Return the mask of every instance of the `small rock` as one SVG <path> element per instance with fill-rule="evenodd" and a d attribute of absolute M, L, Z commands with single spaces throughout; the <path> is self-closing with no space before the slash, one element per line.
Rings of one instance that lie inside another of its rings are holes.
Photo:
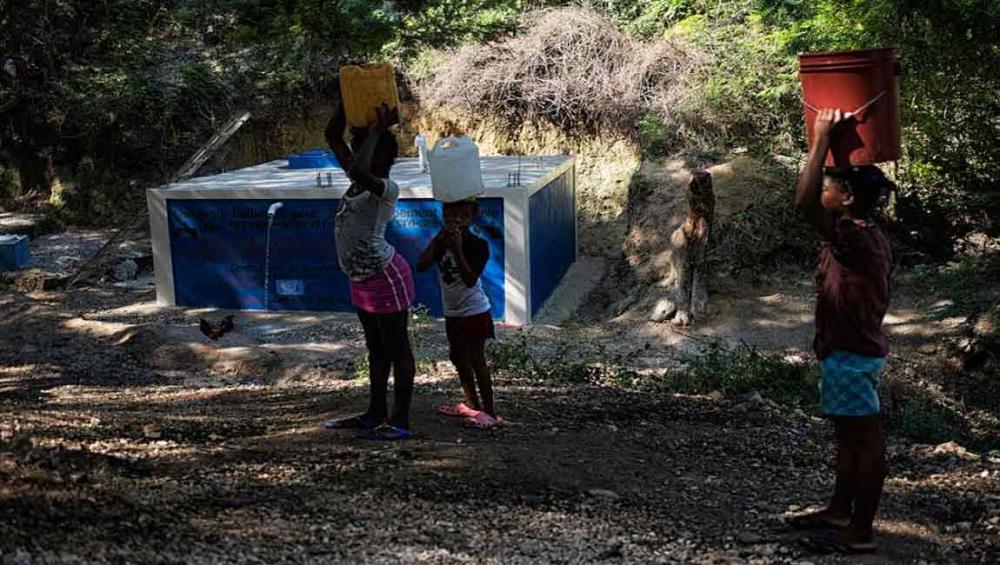
<path fill-rule="evenodd" d="M 32 554 L 24 550 L 20 549 L 14 554 L 12 561 L 13 565 L 33 565 L 34 562 Z"/>
<path fill-rule="evenodd" d="M 679 310 L 673 320 L 673 324 L 676 326 L 685 327 L 690 325 L 693 321 L 693 315 L 689 312 L 685 310 Z"/>
<path fill-rule="evenodd" d="M 936 354 L 938 351 L 938 345 L 934 343 L 925 343 L 927 344 L 920 345 L 917 349 L 918 352 L 924 355 L 928 355 L 928 356 Z"/>
<path fill-rule="evenodd" d="M 135 279 L 138 273 L 138 265 L 133 259 L 127 259 L 126 260 L 117 265 L 114 272 L 115 279 L 120 282 L 122 282 Z"/>
<path fill-rule="evenodd" d="M 596 488 L 586 491 L 590 496 L 612 500 L 617 500 L 621 498 L 619 494 L 613 491 L 605 489 Z"/>
<path fill-rule="evenodd" d="M 661 299 L 655 305 L 649 317 L 650 321 L 659 323 L 665 321 L 677 312 L 677 307 L 674 303 L 667 299 Z"/>
<path fill-rule="evenodd" d="M 952 456 L 962 460 L 978 460 L 979 456 L 967 450 L 962 446 L 954 442 L 948 442 L 937 445 L 932 452 L 935 455 L 941 455 Z"/>
<path fill-rule="evenodd" d="M 617 559 L 622 558 L 623 556 L 622 548 L 620 544 L 615 545 L 610 547 L 601 552 L 597 557 L 598 560 Z"/>
<path fill-rule="evenodd" d="M 763 399 L 759 392 L 754 391 L 747 393 L 742 393 L 735 396 L 733 400 L 734 402 L 733 410 L 742 413 L 759 410 L 766 406 L 768 402 Z"/>
<path fill-rule="evenodd" d="M 760 543 L 764 540 L 760 535 L 750 532 L 742 532 L 736 538 L 739 543 L 746 545 L 752 545 Z"/>
<path fill-rule="evenodd" d="M 143 427 L 143 433 L 145 438 L 153 440 L 158 440 L 162 438 L 163 434 L 161 430 L 153 424 L 148 424 Z"/>
<path fill-rule="evenodd" d="M 746 403 L 759 404 L 763 402 L 764 400 L 762 396 L 759 392 L 755 391 L 751 391 L 746 393 L 741 393 L 734 396 L 734 401 L 738 403 Z"/>
<path fill-rule="evenodd" d="M 972 528 L 972 523 L 967 521 L 962 521 L 964 522 L 959 522 L 955 524 L 955 529 L 960 532 L 969 532 Z"/>

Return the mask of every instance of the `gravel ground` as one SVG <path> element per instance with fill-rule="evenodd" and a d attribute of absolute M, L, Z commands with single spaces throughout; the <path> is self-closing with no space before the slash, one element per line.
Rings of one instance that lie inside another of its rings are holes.
<path fill-rule="evenodd" d="M 116 336 L 76 331 L 70 321 L 192 327 L 202 313 L 154 307 L 149 289 L 105 286 L 68 293 L 0 294 L 0 563 L 604 563 L 1000 563 L 1000 453 L 972 453 L 956 445 L 927 446 L 896 441 L 891 445 L 891 472 L 878 529 L 881 552 L 875 556 L 852 560 L 802 555 L 780 518 L 822 502 L 831 485 L 830 427 L 821 419 L 762 405 L 738 410 L 722 396 L 659 395 L 592 385 L 537 382 L 499 375 L 498 395 L 507 425 L 493 432 L 474 431 L 433 413 L 434 406 L 454 400 L 457 388 L 445 360 L 439 324 L 425 323 L 416 331 L 422 368 L 413 413 L 417 438 L 404 444 L 370 443 L 347 433 L 322 432 L 319 421 L 361 409 L 366 398 L 366 382 L 352 378 L 351 364 L 363 350 L 359 328 L 348 316 L 246 316 L 237 320 L 243 340 L 286 352 L 332 342 L 342 346 L 300 379 L 256 380 L 196 371 L 163 371 Z M 639 343 L 632 327 L 582 325 L 565 330 L 545 329 L 532 334 L 536 348 L 575 342 L 581 349 L 603 343 L 645 352 L 629 360 L 638 367 L 666 357 L 675 344 Z"/>

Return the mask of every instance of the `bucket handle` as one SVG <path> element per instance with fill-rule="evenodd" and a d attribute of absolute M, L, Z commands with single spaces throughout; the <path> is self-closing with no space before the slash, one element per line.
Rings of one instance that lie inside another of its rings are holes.
<path fill-rule="evenodd" d="M 856 117 L 865 111 L 886 94 L 887 90 L 883 90 L 854 111 L 846 113 L 844 118 L 851 117 Z M 821 109 L 814 106 L 807 101 L 803 101 L 806 108 L 818 113 Z"/>

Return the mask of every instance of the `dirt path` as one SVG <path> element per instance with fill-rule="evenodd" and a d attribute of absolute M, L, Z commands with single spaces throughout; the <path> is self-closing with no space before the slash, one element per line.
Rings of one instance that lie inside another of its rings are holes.
<path fill-rule="evenodd" d="M 766 408 L 738 412 L 725 398 L 646 394 L 635 390 L 500 377 L 501 410 L 511 424 L 493 433 L 476 432 L 432 413 L 434 406 L 452 399 L 456 390 L 449 372 L 424 364 L 414 409 L 417 439 L 401 446 L 366 442 L 350 434 L 322 432 L 317 425 L 323 418 L 352 412 L 364 405 L 365 382 L 350 378 L 362 342 L 350 317 L 244 319 L 249 337 L 285 347 L 282 355 L 331 343 L 326 364 L 312 365 L 303 377 L 262 380 L 254 376 L 156 370 L 115 338 L 72 329 L 71 320 L 191 325 L 191 313 L 153 308 L 148 291 L 85 290 L 68 295 L 0 295 L 0 563 L 188 562 L 559 563 L 623 562 L 698 563 L 824 563 L 838 560 L 801 555 L 779 521 L 783 514 L 822 500 L 829 486 L 828 427 L 815 417 Z M 1000 457 L 900 443 L 892 445 L 892 474 L 879 527 L 883 552 L 862 563 L 988 563 L 1000 560 Z M 536 340 L 615 343 L 639 337 L 651 343 L 637 364 L 652 364 L 677 346 L 642 323 L 541 331 Z M 438 327 L 430 324 L 419 331 L 420 357 L 443 359 Z"/>

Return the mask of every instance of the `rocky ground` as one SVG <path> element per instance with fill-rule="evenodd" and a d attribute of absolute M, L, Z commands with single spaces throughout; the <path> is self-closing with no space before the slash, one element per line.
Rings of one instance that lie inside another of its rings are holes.
<path fill-rule="evenodd" d="M 474 431 L 434 414 L 433 407 L 455 399 L 457 386 L 446 362 L 440 324 L 424 320 L 416 331 L 420 372 L 414 410 L 415 440 L 402 444 L 371 443 L 348 433 L 322 432 L 319 421 L 361 409 L 366 398 L 360 328 L 350 316 L 237 314 L 237 331 L 212 344 L 197 332 L 197 317 L 221 315 L 156 307 L 151 289 L 141 282 L 60 292 L 0 292 L 0 563 L 233 563 L 258 562 L 411 563 L 833 563 L 841 560 L 802 554 L 780 519 L 822 502 L 830 486 L 830 428 L 823 420 L 764 401 L 738 403 L 719 394 L 681 395 L 654 393 L 640 386 L 542 380 L 513 373 L 498 375 L 498 395 L 507 425 L 493 432 Z M 955 443 L 926 445 L 895 438 L 891 446 L 891 474 L 878 527 L 881 553 L 845 563 L 988 563 L 1000 561 L 1000 452 L 973 452 Z M 621 319 L 601 324 L 573 322 L 531 331 L 529 346 L 585 357 L 597 348 L 642 373 L 670 364 L 694 337 L 638 320 Z M 802 349 L 808 329 L 808 286 L 791 285 L 712 297 L 719 309 L 716 320 L 687 334 L 758 337 L 763 345 Z M 890 323 L 904 352 L 938 338 L 940 329 L 919 324 L 912 309 L 901 308 Z M 523 338 L 504 328 L 500 338 L 509 345 Z"/>

